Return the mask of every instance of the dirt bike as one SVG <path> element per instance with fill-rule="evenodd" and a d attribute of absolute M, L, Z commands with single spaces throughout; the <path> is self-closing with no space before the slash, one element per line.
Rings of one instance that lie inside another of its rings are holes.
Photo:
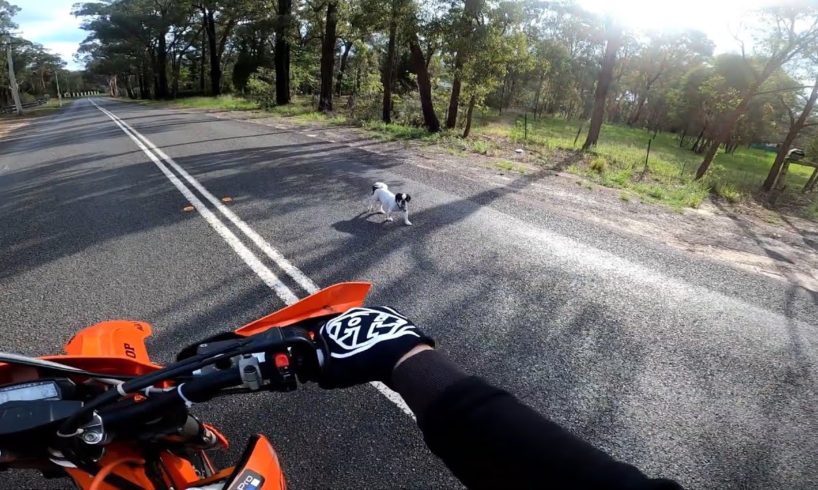
<path fill-rule="evenodd" d="M 103 322 L 80 330 L 65 346 L 65 354 L 34 358 L 0 352 L 0 469 L 36 468 L 46 477 L 68 477 L 82 490 L 140 489 L 159 490 L 205 489 L 210 490 L 266 490 L 287 488 L 283 472 L 275 451 L 265 435 L 252 436 L 236 466 L 218 469 L 208 453 L 228 446 L 228 441 L 217 429 L 190 413 L 191 404 L 221 396 L 261 390 L 292 391 L 301 382 L 317 380 L 326 361 L 326 348 L 314 333 L 316 327 L 351 308 L 362 306 L 370 287 L 368 283 L 339 283 L 240 328 L 202 340 L 180 351 L 175 363 L 162 367 L 151 362 L 144 341 L 151 333 L 151 327 L 143 322 L 120 320 Z"/>

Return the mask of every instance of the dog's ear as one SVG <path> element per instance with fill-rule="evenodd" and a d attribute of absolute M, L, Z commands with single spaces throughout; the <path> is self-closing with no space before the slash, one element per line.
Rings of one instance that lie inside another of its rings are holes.
<path fill-rule="evenodd" d="M 407 194 L 405 194 L 405 201 L 408 202 L 411 200 L 411 196 Z"/>
<path fill-rule="evenodd" d="M 402 201 L 404 198 L 404 194 L 402 193 L 397 193 L 395 196 L 395 201 L 398 202 Z"/>

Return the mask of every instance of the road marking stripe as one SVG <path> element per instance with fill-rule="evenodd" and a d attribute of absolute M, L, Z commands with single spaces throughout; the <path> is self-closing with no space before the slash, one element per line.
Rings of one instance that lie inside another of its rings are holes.
<path fill-rule="evenodd" d="M 316 284 L 267 242 L 255 231 L 205 188 L 170 157 L 146 138 L 116 116 L 114 116 L 132 132 L 146 145 L 175 170 L 194 188 L 200 192 L 214 207 L 240 230 L 288 275 L 294 280 L 307 292 L 311 294 L 319 290 Z"/>
<path fill-rule="evenodd" d="M 97 105 L 92 99 L 92 104 L 114 121 L 160 169 L 213 227 L 264 282 L 288 305 L 298 301 L 298 297 L 285 285 L 217 218 L 157 157 L 156 154 L 163 159 L 237 227 L 273 261 L 310 295 L 320 290 L 315 283 L 267 242 L 254 230 L 224 205 L 170 157 L 127 123 L 111 112 Z M 370 382 L 373 387 L 402 411 L 414 420 L 415 415 L 399 394 L 379 382 Z M 275 280 L 269 282 L 264 276 Z M 244 256 L 245 251 L 248 257 Z"/>
<path fill-rule="evenodd" d="M 245 263 L 271 288 L 288 304 L 298 300 L 291 290 L 244 245 L 233 232 L 228 229 L 205 205 L 192 191 L 188 188 L 135 136 L 128 129 L 117 117 L 91 100 L 92 104 L 109 117 L 124 133 L 128 135 L 196 209 L 208 223 L 228 244 Z"/>

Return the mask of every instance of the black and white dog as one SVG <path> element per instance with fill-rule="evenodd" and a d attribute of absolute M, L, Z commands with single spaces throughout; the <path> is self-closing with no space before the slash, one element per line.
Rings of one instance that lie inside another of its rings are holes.
<path fill-rule="evenodd" d="M 386 214 L 386 221 L 393 221 L 391 213 L 401 211 L 403 215 L 405 225 L 412 225 L 408 218 L 408 204 L 412 197 L 407 194 L 403 193 L 394 194 L 390 192 L 387 185 L 381 182 L 376 182 L 372 187 L 372 194 L 367 200 L 369 204 L 368 212 L 372 212 L 375 205 L 380 205 L 378 214 Z"/>

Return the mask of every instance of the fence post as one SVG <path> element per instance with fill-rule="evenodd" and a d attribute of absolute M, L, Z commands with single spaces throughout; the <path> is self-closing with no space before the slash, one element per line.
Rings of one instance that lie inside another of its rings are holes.
<path fill-rule="evenodd" d="M 527 112 L 525 112 L 524 115 L 524 141 L 527 141 Z"/>

